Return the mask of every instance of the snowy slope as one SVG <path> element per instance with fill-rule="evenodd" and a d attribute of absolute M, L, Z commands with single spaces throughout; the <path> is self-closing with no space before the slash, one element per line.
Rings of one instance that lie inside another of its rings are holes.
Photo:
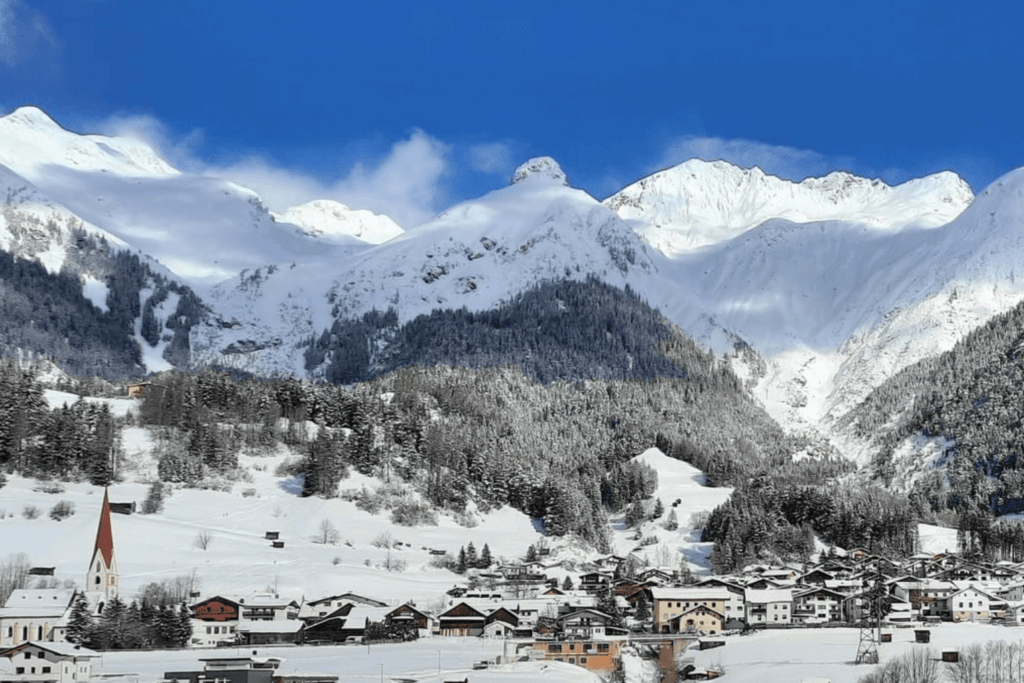
<path fill-rule="evenodd" d="M 669 457 L 657 448 L 650 448 L 632 460 L 648 465 L 658 473 L 658 485 L 651 498 L 662 500 L 666 512 L 661 518 L 642 523 L 640 530 L 641 536 L 657 536 L 658 543 L 638 548 L 639 544 L 635 539 L 635 530 L 627 529 L 621 518 L 613 521 L 615 553 L 624 556 L 632 552 L 642 559 L 646 558 L 652 566 L 663 566 L 673 570 L 678 569 L 683 559 L 695 574 L 707 574 L 710 570 L 710 555 L 714 544 L 699 541 L 703 529 L 693 527 L 695 516 L 711 511 L 728 500 L 734 489 L 706 487 L 706 476 L 701 471 L 686 463 Z M 677 515 L 678 529 L 669 532 L 664 526 L 672 510 Z"/>
<path fill-rule="evenodd" d="M 338 202 L 331 200 L 315 200 L 304 204 L 291 207 L 280 214 L 271 213 L 275 220 L 300 227 L 304 234 L 314 237 L 322 237 L 326 240 L 341 239 L 344 244 L 346 237 L 353 237 L 372 244 L 379 244 L 398 236 L 404 232 L 390 217 L 365 210 L 354 210 Z"/>
<path fill-rule="evenodd" d="M 165 163 L 150 147 L 137 140 L 96 135 L 79 135 L 65 130 L 37 108 L 24 107 L 0 119 L 0 163 L 28 182 L 52 203 L 59 204 L 86 223 L 97 226 L 163 264 L 202 295 L 206 287 L 233 276 L 245 268 L 330 254 L 336 249 L 358 247 L 360 240 L 334 242 L 308 238 L 293 226 L 274 221 L 256 193 L 224 180 L 183 174 Z"/>
<path fill-rule="evenodd" d="M 854 222 L 878 228 L 890 228 L 914 225 L 933 227 L 947 223 L 969 205 L 973 197 L 969 186 L 955 174 L 946 172 L 891 187 L 879 180 L 871 180 L 839 172 L 797 183 L 766 174 L 757 167 L 744 169 L 722 161 L 709 162 L 693 159 L 640 180 L 608 198 L 604 203 L 625 219 L 634 221 L 645 241 L 666 254 L 673 255 L 730 239 L 770 219 L 779 218 L 798 223 L 825 221 Z"/>
<path fill-rule="evenodd" d="M 303 372 L 294 342 L 322 332 L 332 322 L 332 316 L 356 317 L 372 309 L 396 308 L 403 321 L 439 308 L 491 309 L 544 279 L 569 278 L 582 279 L 591 273 L 616 286 L 643 279 L 658 270 L 646 246 L 619 217 L 584 192 L 566 186 L 550 163 L 541 164 L 541 172 L 530 172 L 531 161 L 519 169 L 520 179 L 513 185 L 459 205 L 381 245 L 287 267 L 251 271 L 214 289 L 209 300 L 218 310 L 233 311 L 237 326 L 209 325 L 194 331 L 193 347 L 205 359 L 261 372 Z M 220 352 L 241 340 L 252 340 L 253 353 L 226 355 Z"/>
<path fill-rule="evenodd" d="M 661 262 L 658 275 L 676 288 L 634 285 L 685 330 L 724 354 L 738 338 L 750 343 L 767 362 L 766 372 L 755 391 L 776 419 L 793 426 L 828 427 L 820 423 L 844 412 L 890 374 L 923 357 L 949 349 L 956 340 L 991 316 L 1010 307 L 1024 297 L 1024 282 L 1015 274 L 1024 255 L 1021 227 L 1024 222 L 1024 171 L 1015 171 L 998 180 L 951 222 L 942 226 L 873 227 L 864 223 L 829 221 L 799 224 L 776 218 L 723 242 Z"/>

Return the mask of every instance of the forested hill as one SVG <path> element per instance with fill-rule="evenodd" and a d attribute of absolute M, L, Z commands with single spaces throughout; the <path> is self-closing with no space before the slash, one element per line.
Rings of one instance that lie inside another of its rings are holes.
<path fill-rule="evenodd" d="M 49 358 L 64 371 L 77 376 L 91 375 L 114 380 L 146 373 L 141 344 L 159 349 L 164 359 L 176 365 L 186 366 L 190 355 L 188 331 L 205 313 L 203 306 L 191 290 L 155 272 L 137 255 L 125 250 L 114 250 L 104 241 L 77 230 L 67 246 L 69 261 L 59 273 L 51 273 L 38 262 L 16 257 L 8 251 L 0 251 L 0 357 Z M 83 286 L 83 273 L 93 280 L 95 292 L 92 298 L 86 296 Z"/>
<path fill-rule="evenodd" d="M 845 418 L 855 433 L 864 438 L 876 433 L 877 454 L 873 463 L 877 476 L 890 481 L 895 473 L 894 452 L 905 439 L 915 433 L 947 439 L 945 472 L 948 476 L 948 487 L 944 483 L 944 472 L 932 469 L 916 482 L 911 496 L 938 509 L 955 508 L 962 513 L 979 508 L 997 513 L 1024 510 L 1024 430 L 1024 303 L 994 318 L 959 342 L 952 350 L 904 369 L 878 388 Z"/>
<path fill-rule="evenodd" d="M 699 377 L 703 381 L 735 381 L 730 373 L 715 370 L 714 358 L 678 330 L 628 288 L 621 290 L 592 277 L 583 282 L 571 280 L 541 283 L 496 309 L 479 312 L 445 309 L 420 316 L 399 327 L 394 311 L 369 313 L 357 320 L 340 320 L 310 344 L 305 353 L 306 369 L 332 383 L 354 383 L 405 367 L 445 365 L 472 368 L 517 366 L 527 375 L 543 383 L 597 379 L 651 379 L 657 377 Z"/>

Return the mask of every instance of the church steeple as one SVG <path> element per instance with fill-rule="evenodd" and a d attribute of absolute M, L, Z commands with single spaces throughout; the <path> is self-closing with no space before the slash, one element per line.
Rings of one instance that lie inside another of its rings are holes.
<path fill-rule="evenodd" d="M 114 551 L 110 508 L 107 489 L 105 489 L 93 554 L 86 577 L 86 591 L 100 593 L 108 600 L 118 595 L 118 581 Z"/>

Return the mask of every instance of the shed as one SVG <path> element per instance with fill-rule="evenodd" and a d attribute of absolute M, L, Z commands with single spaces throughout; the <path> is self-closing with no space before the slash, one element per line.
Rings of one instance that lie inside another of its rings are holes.
<path fill-rule="evenodd" d="M 265 538 L 268 540 L 279 540 L 280 531 L 265 531 Z"/>
<path fill-rule="evenodd" d="M 942 661 L 950 663 L 955 663 L 959 661 L 959 651 L 942 651 Z"/>
<path fill-rule="evenodd" d="M 276 540 L 272 541 L 272 547 L 275 548 L 284 548 L 285 546 L 285 542 L 280 540 Z"/>
<path fill-rule="evenodd" d="M 130 502 L 125 502 L 121 503 L 111 502 L 109 504 L 110 512 L 118 514 L 129 515 L 136 512 L 136 504 L 135 500 Z"/>
<path fill-rule="evenodd" d="M 915 642 L 920 643 L 930 643 L 930 630 L 915 630 Z"/>

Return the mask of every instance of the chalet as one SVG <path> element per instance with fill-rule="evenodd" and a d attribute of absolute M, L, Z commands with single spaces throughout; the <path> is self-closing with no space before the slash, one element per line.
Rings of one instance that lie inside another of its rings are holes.
<path fill-rule="evenodd" d="M 385 614 L 385 622 L 389 625 L 405 625 L 417 631 L 420 637 L 424 637 L 428 636 L 432 633 L 434 620 L 431 616 L 419 610 L 414 606 L 407 602 L 399 607 L 391 610 Z"/>
<path fill-rule="evenodd" d="M 192 636 L 190 641 L 192 645 L 201 646 L 210 646 L 233 643 L 237 641 L 237 630 L 241 617 L 241 605 L 238 601 L 221 596 L 215 596 L 190 606 L 190 610 L 192 614 Z"/>
<path fill-rule="evenodd" d="M 299 641 L 306 643 L 329 643 L 346 642 L 352 639 L 360 639 L 364 637 L 367 625 L 373 622 L 386 623 L 388 614 L 393 610 L 386 607 L 375 607 L 356 605 L 349 603 L 322 619 L 304 626 L 299 635 Z"/>
<path fill-rule="evenodd" d="M 296 619 L 280 620 L 267 620 L 243 621 L 237 628 L 237 641 L 244 645 L 262 645 L 295 644 L 301 641 L 301 631 L 304 623 Z"/>
<path fill-rule="evenodd" d="M 584 574 L 580 578 L 580 589 L 588 593 L 595 594 L 603 593 L 611 584 L 613 577 L 613 573 L 596 571 Z"/>
<path fill-rule="evenodd" d="M 580 666 L 594 672 L 607 674 L 618 669 L 621 656 L 621 649 L 626 641 L 622 639 L 614 639 L 596 640 L 554 641 L 536 641 L 529 646 L 531 658 L 563 662 Z"/>
<path fill-rule="evenodd" d="M 820 624 L 832 622 L 839 622 L 843 620 L 842 608 L 845 595 L 822 587 L 818 587 L 795 592 L 793 596 L 792 613 L 792 622 L 800 624 Z"/>
<path fill-rule="evenodd" d="M 636 578 L 641 582 L 645 582 L 656 585 L 670 585 L 678 581 L 679 576 L 678 571 L 661 569 L 662 568 L 648 568 L 638 574 Z"/>
<path fill-rule="evenodd" d="M 258 593 L 239 599 L 242 620 L 253 621 L 276 621 L 297 620 L 299 613 L 299 604 L 294 600 L 282 598 L 277 594 L 263 593 Z"/>
<path fill-rule="evenodd" d="M 670 632 L 673 626 L 672 619 L 676 616 L 685 612 L 696 605 L 708 607 L 720 615 L 725 615 L 725 605 L 731 598 L 731 594 L 727 589 L 718 587 L 703 587 L 669 588 L 654 587 L 650 589 L 653 603 L 653 627 L 656 632 Z"/>
<path fill-rule="evenodd" d="M 816 568 L 808 572 L 797 577 L 797 584 L 814 585 L 823 587 L 826 581 L 836 579 L 835 575 L 820 568 Z"/>
<path fill-rule="evenodd" d="M 92 677 L 93 659 L 99 657 L 99 653 L 65 643 L 40 643 L 29 641 L 0 652 L 0 683 L 88 683 Z"/>
<path fill-rule="evenodd" d="M 602 638 L 606 633 L 606 629 L 610 625 L 611 617 L 606 613 L 593 609 L 582 609 L 573 611 L 560 616 L 557 620 L 561 631 L 565 637 L 570 637 L 586 639 Z"/>
<path fill-rule="evenodd" d="M 0 612 L 0 646 L 14 646 L 28 641 L 58 643 L 64 642 L 68 619 L 76 593 L 74 590 L 58 589 L 17 589 L 11 593 Z"/>
<path fill-rule="evenodd" d="M 670 619 L 670 632 L 692 632 L 719 633 L 724 630 L 725 619 L 722 613 L 710 607 L 702 605 L 695 605 L 674 616 Z"/>
<path fill-rule="evenodd" d="M 793 600 L 791 589 L 772 589 L 760 590 L 748 588 L 745 595 L 746 607 L 746 623 L 751 626 L 778 625 L 786 625 L 792 623 L 791 609 Z"/>
<path fill-rule="evenodd" d="M 320 618 L 324 618 L 346 604 L 370 606 L 375 607 L 386 607 L 386 603 L 375 599 L 352 593 L 346 593 L 339 595 L 334 595 L 303 603 L 299 611 L 298 618 L 310 623 Z"/>
<path fill-rule="evenodd" d="M 461 602 L 438 616 L 438 624 L 440 635 L 445 636 L 478 636 L 482 634 L 486 618 L 485 614 L 465 602 Z"/>
<path fill-rule="evenodd" d="M 516 635 L 519 625 L 519 618 L 517 614 L 511 610 L 505 607 L 500 607 L 486 616 L 482 635 L 490 637 L 507 637 Z"/>
<path fill-rule="evenodd" d="M 146 391 L 153 384 L 150 382 L 132 382 L 127 385 L 127 396 L 130 398 L 139 398 L 143 397 Z"/>

